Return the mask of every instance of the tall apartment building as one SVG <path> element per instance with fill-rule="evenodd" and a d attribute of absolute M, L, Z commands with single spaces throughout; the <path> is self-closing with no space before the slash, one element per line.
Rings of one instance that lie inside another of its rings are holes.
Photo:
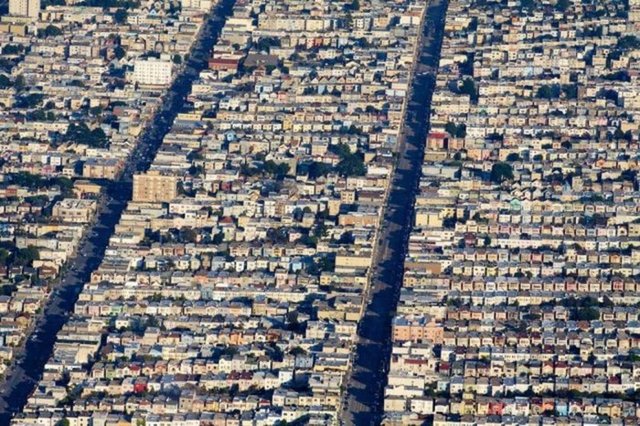
<path fill-rule="evenodd" d="M 181 0 L 182 9 L 194 9 L 198 10 L 207 11 L 211 9 L 212 5 L 212 0 Z"/>
<path fill-rule="evenodd" d="M 135 62 L 132 78 L 134 82 L 145 85 L 169 85 L 172 79 L 173 65 L 170 61 L 157 59 L 142 59 Z"/>
<path fill-rule="evenodd" d="M 636 29 L 640 29 L 640 0 L 629 0 L 628 5 L 629 3 L 629 22 L 633 24 Z"/>
<path fill-rule="evenodd" d="M 174 199 L 178 194 L 178 180 L 176 176 L 164 175 L 156 171 L 151 171 L 145 174 L 134 175 L 133 180 L 133 201 L 140 202 L 168 202 Z"/>
<path fill-rule="evenodd" d="M 9 0 L 9 15 L 14 16 L 24 17 L 37 18 L 41 7 L 41 0 Z"/>

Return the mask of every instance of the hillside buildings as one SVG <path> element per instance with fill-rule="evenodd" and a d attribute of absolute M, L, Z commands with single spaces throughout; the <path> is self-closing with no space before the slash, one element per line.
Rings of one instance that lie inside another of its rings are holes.
<path fill-rule="evenodd" d="M 148 172 L 134 177 L 134 194 L 109 241 L 102 264 L 93 273 L 79 297 L 72 316 L 58 335 L 54 351 L 23 413 L 13 423 L 52 426 L 58 423 L 127 425 L 273 424 L 297 421 L 333 425 L 337 420 L 366 293 L 382 210 L 394 164 L 425 4 L 404 0 L 389 2 L 237 0 L 208 62 L 164 139 Z M 153 36 L 158 28 L 112 42 L 116 46 L 148 54 L 130 58 L 129 67 L 145 57 L 158 56 L 147 52 L 183 43 L 183 30 L 198 16 L 178 20 L 164 29 L 178 39 L 172 44 Z M 158 89 L 138 83 L 137 90 L 116 89 L 131 104 L 111 106 L 120 127 L 95 124 L 108 133 L 134 132 L 135 117 L 144 116 L 148 90 Z M 117 150 L 93 149 L 105 154 L 102 161 L 118 159 Z M 127 22 L 144 28 L 142 16 L 130 13 Z M 130 68 L 114 76 L 114 81 L 128 80 Z"/>
<path fill-rule="evenodd" d="M 22 17 L 37 18 L 41 8 L 41 0 L 9 0 L 9 15 L 17 17 Z"/>
<path fill-rule="evenodd" d="M 161 86 L 166 86 L 171 83 L 173 72 L 173 63 L 167 60 L 155 59 L 140 59 L 135 61 L 133 74 L 132 75 L 132 80 L 137 83 L 144 85 Z"/>
<path fill-rule="evenodd" d="M 132 3 L 128 9 L 79 6 L 48 6 L 40 11 L 40 1 L 10 0 L 10 15 L 2 17 L 0 24 L 0 222 L 0 373 L 4 374 L 16 357 L 59 279 L 73 257 L 79 255 L 78 248 L 102 203 L 102 187 L 106 181 L 118 179 L 141 134 L 161 104 L 166 88 L 166 76 L 161 80 L 162 84 L 138 89 L 130 79 L 137 59 L 155 56 L 180 60 L 188 54 L 204 19 L 204 10 L 185 7 L 180 9 L 151 2 Z M 170 63 L 177 71 L 181 67 L 171 59 Z"/>
<path fill-rule="evenodd" d="M 639 50 L 637 2 L 595 1 L 510 1 L 450 0 L 432 110 L 413 229 L 409 241 L 399 306 L 393 325 L 393 347 L 384 402 L 385 424 L 422 424 L 429 419 L 435 425 L 576 425 L 599 424 L 637 425 L 640 413 L 637 396 L 640 346 L 638 330 L 639 274 L 638 132 Z"/>
<path fill-rule="evenodd" d="M 164 175 L 155 170 L 147 173 L 134 175 L 133 180 L 133 192 L 132 201 L 137 202 L 170 202 L 178 196 L 178 178 L 173 175 Z"/>

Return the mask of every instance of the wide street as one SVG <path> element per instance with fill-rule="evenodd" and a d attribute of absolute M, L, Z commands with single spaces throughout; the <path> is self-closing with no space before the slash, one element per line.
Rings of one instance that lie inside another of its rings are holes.
<path fill-rule="evenodd" d="M 132 174 L 136 171 L 147 170 L 166 133 L 170 130 L 171 124 L 181 108 L 194 80 L 206 65 L 208 57 L 227 16 L 230 14 L 234 0 L 223 0 L 219 6 L 212 12 L 209 20 L 202 30 L 189 59 L 165 96 L 162 109 L 158 111 L 153 121 L 144 133 L 130 158 L 120 179 L 116 182 L 104 182 L 107 188 L 100 211 L 93 225 L 87 229 L 86 236 L 81 243 L 76 257 L 70 261 L 59 283 L 55 288 L 36 324 L 34 332 L 28 337 L 25 347 L 9 370 L 0 395 L 0 425 L 9 424 L 11 417 L 23 407 L 42 374 L 45 364 L 52 352 L 57 333 L 65 323 L 85 283 L 89 280 L 91 272 L 98 267 L 102 259 L 110 237 L 131 195 L 131 186 Z"/>
<path fill-rule="evenodd" d="M 383 411 L 383 394 L 391 349 L 391 322 L 397 306 L 402 279 L 404 260 L 412 219 L 412 215 L 420 174 L 425 142 L 429 124 L 430 105 L 438 64 L 447 0 L 434 0 L 429 3 L 425 19 L 422 38 L 418 47 L 418 62 L 415 69 L 410 99 L 406 113 L 406 120 L 398 151 L 398 159 L 383 219 L 370 286 L 368 303 L 359 328 L 359 337 L 352 368 L 346 384 L 346 393 L 340 420 L 343 425 L 362 425 L 381 424 Z"/>

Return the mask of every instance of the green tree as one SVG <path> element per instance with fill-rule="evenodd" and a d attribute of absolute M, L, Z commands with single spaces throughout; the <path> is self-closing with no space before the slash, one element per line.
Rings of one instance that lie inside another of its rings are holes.
<path fill-rule="evenodd" d="M 582 307 L 576 310 L 572 316 L 574 320 L 583 321 L 590 321 L 599 320 L 600 316 L 599 310 L 595 307 L 588 306 L 590 307 Z"/>
<path fill-rule="evenodd" d="M 562 86 L 562 91 L 567 99 L 576 99 L 578 94 L 578 88 L 577 84 L 567 84 Z"/>
<path fill-rule="evenodd" d="M 460 93 L 469 95 L 471 100 L 474 104 L 478 99 L 478 91 L 475 83 L 472 78 L 465 78 L 460 88 Z"/>
<path fill-rule="evenodd" d="M 2 54 L 5 55 L 16 55 L 22 52 L 23 48 L 19 45 L 10 44 L 6 45 L 2 48 Z"/>
<path fill-rule="evenodd" d="M 300 355 L 304 355 L 307 353 L 304 349 L 299 346 L 296 346 L 290 350 L 289 353 L 292 355 L 296 356 Z"/>
<path fill-rule="evenodd" d="M 520 3 L 521 9 L 531 9 L 535 7 L 535 1 L 533 0 L 521 0 Z"/>
<path fill-rule="evenodd" d="M 342 176 L 364 176 L 366 173 L 366 167 L 360 155 L 356 154 L 351 154 L 344 158 L 338 163 L 336 167 L 336 171 Z"/>
<path fill-rule="evenodd" d="M 37 110 L 27 114 L 27 120 L 30 121 L 45 121 L 47 117 L 46 113 L 42 110 Z"/>
<path fill-rule="evenodd" d="M 56 26 L 52 25 L 49 25 L 43 29 L 38 31 L 38 36 L 42 38 L 53 37 L 54 37 L 58 36 L 62 34 L 62 30 Z"/>
<path fill-rule="evenodd" d="M 18 90 L 22 90 L 25 86 L 25 79 L 23 75 L 18 75 L 20 76 L 17 76 L 14 83 L 14 87 Z"/>
<path fill-rule="evenodd" d="M 326 163 L 320 162 L 314 162 L 309 165 L 308 170 L 308 175 L 310 179 L 316 179 L 320 177 L 324 177 L 332 171 L 332 167 Z"/>
<path fill-rule="evenodd" d="M 198 233 L 192 228 L 182 228 L 181 233 L 181 239 L 185 242 L 189 243 L 193 243 L 197 242 Z"/>
<path fill-rule="evenodd" d="M 616 47 L 619 49 L 624 50 L 636 49 L 640 48 L 640 38 L 634 35 L 627 35 L 618 39 Z"/>
<path fill-rule="evenodd" d="M 114 54 L 117 59 L 122 59 L 126 54 L 126 53 L 125 49 L 120 46 L 116 46 L 114 49 Z"/>
<path fill-rule="evenodd" d="M 11 255 L 11 254 L 7 249 L 1 248 L 0 249 L 0 265 L 6 265 Z"/>
<path fill-rule="evenodd" d="M 458 125 L 452 122 L 448 122 L 445 126 L 445 129 L 452 137 L 463 138 L 466 136 L 466 125 L 464 124 L 460 124 Z"/>
<path fill-rule="evenodd" d="M 341 159 L 336 168 L 336 172 L 342 176 L 362 176 L 366 174 L 366 167 L 364 163 L 362 155 L 359 153 L 352 153 L 348 145 L 344 144 L 340 144 L 331 146 L 331 151 L 338 155 Z"/>
<path fill-rule="evenodd" d="M 268 174 L 273 176 L 276 180 L 283 180 L 286 176 L 290 168 L 288 164 L 284 163 L 277 163 L 272 160 L 269 160 L 264 163 L 263 167 L 263 171 Z"/>
<path fill-rule="evenodd" d="M 552 85 L 544 85 L 538 88 L 536 95 L 537 98 L 544 99 L 555 99 L 559 98 L 561 93 L 561 89 L 560 85 L 554 84 Z"/>
<path fill-rule="evenodd" d="M 116 23 L 120 24 L 125 23 L 128 17 L 128 13 L 126 9 L 120 8 L 119 7 L 114 14 L 114 19 Z"/>
<path fill-rule="evenodd" d="M 490 177 L 491 181 L 495 183 L 501 183 L 506 180 L 510 180 L 514 178 L 512 166 L 507 163 L 503 162 L 495 163 L 492 167 Z"/>
<path fill-rule="evenodd" d="M 43 99 L 44 95 L 40 93 L 29 93 L 31 94 L 24 95 L 17 98 L 16 101 L 15 106 L 19 108 L 34 108 L 39 106 Z"/>
<path fill-rule="evenodd" d="M 8 88 L 12 86 L 11 80 L 6 75 L 2 74 L 0 74 L 0 89 L 4 89 Z"/>
<path fill-rule="evenodd" d="M 109 142 L 104 132 L 100 127 L 92 130 L 84 123 L 77 124 L 71 123 L 68 128 L 64 138 L 65 140 L 85 145 L 96 148 L 106 148 L 109 146 Z"/>
<path fill-rule="evenodd" d="M 15 258 L 15 263 L 23 266 L 32 264 L 34 260 L 39 260 L 39 253 L 38 249 L 34 246 L 29 246 L 26 248 L 18 249 Z"/>
<path fill-rule="evenodd" d="M 521 159 L 520 155 L 517 153 L 511 153 L 507 156 L 506 161 L 511 162 L 520 161 Z"/>

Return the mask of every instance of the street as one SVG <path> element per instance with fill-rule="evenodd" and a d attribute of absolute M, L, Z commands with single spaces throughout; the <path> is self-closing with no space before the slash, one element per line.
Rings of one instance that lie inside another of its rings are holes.
<path fill-rule="evenodd" d="M 89 279 L 92 272 L 100 265 L 111 235 L 127 203 L 131 197 L 133 172 L 147 170 L 164 137 L 169 131 L 174 119 L 181 110 L 184 101 L 191 89 L 192 82 L 198 77 L 200 70 L 207 66 L 207 60 L 226 18 L 231 12 L 235 0 L 223 0 L 212 12 L 207 22 L 203 27 L 190 56 L 181 73 L 175 80 L 164 97 L 163 107 L 157 113 L 141 137 L 130 157 L 119 180 L 112 182 L 102 182 L 106 187 L 106 194 L 96 219 L 87 229 L 85 238 L 81 241 L 76 257 L 70 260 L 59 284 L 52 293 L 42 313 L 38 318 L 34 331 L 27 339 L 25 347 L 8 371 L 0 396 L 0 425 L 9 424 L 11 417 L 22 409 L 41 376 L 45 365 L 53 350 L 57 334 L 67 320 L 84 285 Z"/>
<path fill-rule="evenodd" d="M 350 375 L 347 378 L 347 388 L 340 416 L 341 425 L 372 425 L 381 423 L 383 412 L 383 394 L 391 351 L 391 323 L 397 305 L 401 287 L 405 253 L 411 228 L 412 215 L 429 124 L 430 105 L 437 69 L 446 9 L 446 0 L 434 0 L 428 4 L 421 40 L 417 50 L 418 61 L 414 69 L 414 76 L 405 117 L 405 122 L 398 148 L 398 159 L 389 194 L 380 231 L 380 244 L 376 252 L 370 286 L 368 303 L 359 328 L 358 342 Z"/>

